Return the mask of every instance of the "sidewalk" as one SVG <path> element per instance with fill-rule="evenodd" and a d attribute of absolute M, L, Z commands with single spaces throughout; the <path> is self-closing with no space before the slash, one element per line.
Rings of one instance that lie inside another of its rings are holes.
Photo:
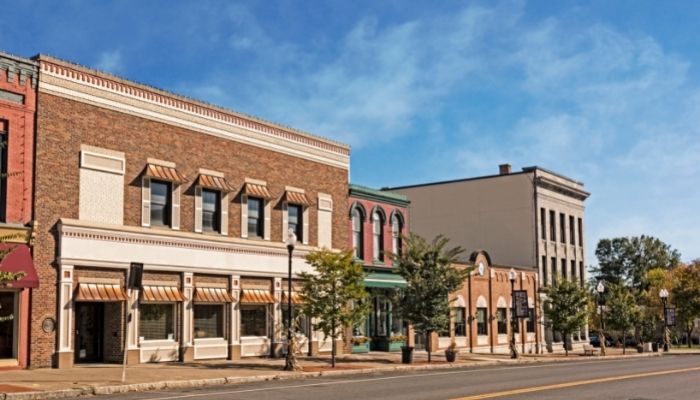
<path fill-rule="evenodd" d="M 507 354 L 480 354 L 460 353 L 457 362 L 450 364 L 446 362 L 442 352 L 433 352 L 431 365 L 427 361 L 427 352 L 415 352 L 413 365 L 401 365 L 401 353 L 371 352 L 373 353 L 339 356 L 336 369 L 330 367 L 330 357 L 299 357 L 303 372 L 283 372 L 284 359 L 269 359 L 261 358 L 247 359 L 235 362 L 221 360 L 190 363 L 174 363 L 142 364 L 128 367 L 126 384 L 121 383 L 121 364 L 99 364 L 80 366 L 69 369 L 44 369 L 3 371 L 0 375 L 0 400 L 59 398 L 87 395 L 204 386 L 327 375 L 348 374 L 411 369 L 437 369 L 470 366 L 484 366 L 505 363 L 523 363 L 579 361 L 585 359 L 598 359 L 602 357 L 584 357 L 572 352 L 568 358 L 561 354 L 523 355 L 520 360 L 511 360 Z M 608 351 L 607 359 L 621 357 L 616 348 Z M 626 357 L 653 356 L 657 353 L 640 354 L 629 352 Z"/>

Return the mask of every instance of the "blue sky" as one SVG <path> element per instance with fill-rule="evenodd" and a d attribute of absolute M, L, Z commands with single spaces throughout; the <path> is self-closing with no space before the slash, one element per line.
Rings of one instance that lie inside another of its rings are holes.
<path fill-rule="evenodd" d="M 515 169 L 536 164 L 583 181 L 592 195 L 587 202 L 588 262 L 594 262 L 593 252 L 600 237 L 647 234 L 657 236 L 682 252 L 684 260 L 700 258 L 700 33 L 700 2 L 688 1 L 531 1 L 443 1 L 435 2 L 383 1 L 113 1 L 1 1 L 0 50 L 24 56 L 46 53 L 352 144 L 351 181 L 377 188 L 497 173 L 498 163 L 510 162 Z"/>

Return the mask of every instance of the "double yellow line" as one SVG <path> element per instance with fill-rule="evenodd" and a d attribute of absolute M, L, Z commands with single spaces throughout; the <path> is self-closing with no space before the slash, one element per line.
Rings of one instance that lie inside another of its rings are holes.
<path fill-rule="evenodd" d="M 564 383 L 530 387 L 498 392 L 487 393 L 452 399 L 453 400 L 470 400 L 494 398 L 542 391 L 559 389 L 585 385 L 610 382 L 647 377 L 657 376 L 696 371 L 700 371 L 700 367 L 687 368 L 650 372 L 609 377 L 586 380 L 576 381 Z"/>

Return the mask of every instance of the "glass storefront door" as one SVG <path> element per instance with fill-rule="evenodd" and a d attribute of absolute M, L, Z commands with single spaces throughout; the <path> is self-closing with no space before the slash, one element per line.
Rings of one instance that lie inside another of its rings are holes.
<path fill-rule="evenodd" d="M 16 292 L 0 292 L 0 359 L 11 359 L 17 357 L 16 351 L 17 325 Z"/>
<path fill-rule="evenodd" d="M 103 362 L 104 319 L 104 303 L 90 302 L 75 302 L 75 359 L 76 363 L 83 362 Z"/>

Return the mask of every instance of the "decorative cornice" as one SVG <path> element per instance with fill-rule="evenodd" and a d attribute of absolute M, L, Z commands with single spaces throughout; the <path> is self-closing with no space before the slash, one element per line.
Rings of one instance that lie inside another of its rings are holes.
<path fill-rule="evenodd" d="M 185 120 L 196 117 L 208 122 L 214 126 L 235 127 L 238 134 L 242 132 L 254 132 L 258 136 L 281 143 L 293 144 L 314 154 L 324 154 L 335 161 L 336 166 L 348 168 L 350 149 L 347 145 L 294 129 L 276 124 L 172 93 L 133 82 L 111 75 L 42 55 L 37 58 L 41 67 L 40 90 L 85 102 L 89 100 L 87 93 L 93 98 L 108 100 L 112 108 L 118 108 L 119 103 L 127 104 L 125 100 L 140 102 L 169 111 L 170 116 L 176 113 L 180 119 Z M 74 91 L 81 87 L 86 88 L 71 96 L 67 96 L 67 89 Z M 138 115 L 154 120 L 153 113 L 144 112 Z M 74 83 L 66 88 L 61 81 Z M 254 141 L 254 145 L 265 147 L 260 141 Z M 118 95 L 119 99 L 115 103 L 113 95 Z M 132 106 L 128 113 L 137 112 Z M 276 145 L 275 151 L 285 150 Z M 119 111 L 127 110 L 126 106 Z M 187 126 L 192 129 L 197 127 Z"/>
<path fill-rule="evenodd" d="M 555 180 L 548 178 L 544 176 L 538 176 L 536 182 L 538 187 L 553 191 L 581 201 L 585 201 L 591 194 L 587 192 L 568 185 L 565 185 Z"/>
<path fill-rule="evenodd" d="M 37 84 L 39 73 L 39 69 L 38 64 L 34 61 L 2 52 L 0 52 L 0 70 L 6 71 L 8 82 L 13 82 L 17 74 L 19 76 L 19 85 L 24 85 L 28 77 L 31 83 L 32 88 L 35 88 Z"/>

